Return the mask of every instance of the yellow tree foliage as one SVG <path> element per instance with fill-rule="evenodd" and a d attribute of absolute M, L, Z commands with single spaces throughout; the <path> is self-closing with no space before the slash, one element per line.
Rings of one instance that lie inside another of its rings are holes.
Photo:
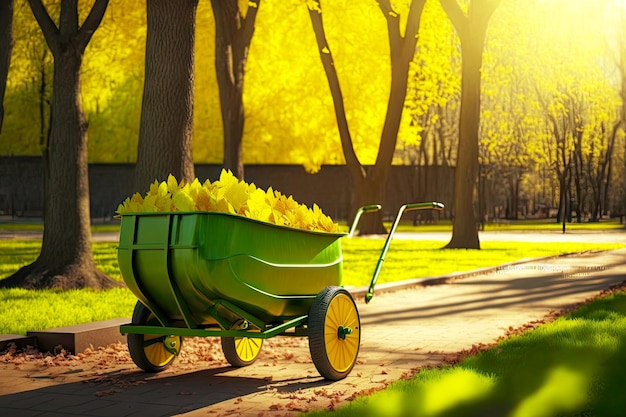
<path fill-rule="evenodd" d="M 558 78 L 563 84 L 574 80 L 578 85 L 586 83 L 590 74 L 597 79 L 584 90 L 597 91 L 597 83 L 603 83 L 602 98 L 614 91 L 617 80 L 608 71 L 615 66 L 600 47 L 610 26 L 616 28 L 609 15 L 618 13 L 618 1 L 556 0 L 548 1 L 503 0 L 490 25 L 482 72 L 483 100 L 481 132 L 486 145 L 493 149 L 516 138 L 512 131 L 522 119 L 524 148 L 531 150 L 533 160 L 540 159 L 544 117 L 534 95 L 535 79 L 541 91 L 551 94 Z M 244 102 L 246 113 L 243 149 L 245 163 L 299 163 L 313 172 L 323 164 L 344 163 L 327 82 L 318 55 L 305 0 L 264 0 L 259 10 L 246 71 Z M 89 123 L 89 160 L 93 162 L 134 162 L 136 155 L 143 80 L 146 24 L 145 4 L 111 0 L 103 21 L 86 50 L 82 73 L 84 107 Z M 355 150 L 362 164 L 372 164 L 375 160 L 387 103 L 390 74 L 386 27 L 376 1 L 335 0 L 323 2 L 325 27 L 342 87 Z M 40 155 L 40 137 L 46 135 L 52 59 L 26 2 L 15 2 L 14 45 L 5 101 L 6 114 L 0 141 L 1 155 Z M 413 74 L 421 74 L 409 86 L 403 122 L 398 135 L 398 147 L 419 146 L 423 132 L 436 127 L 440 114 L 432 109 L 454 110 L 460 86 L 458 41 L 438 1 L 427 1 L 423 14 L 418 45 L 419 59 L 412 62 Z M 222 131 L 214 63 L 214 20 L 209 2 L 199 2 L 197 13 L 194 131 L 194 161 L 201 163 L 222 162 Z M 608 103 L 589 111 L 609 114 Z M 45 0 L 48 10 L 59 0 Z M 612 104 L 614 96 L 598 100 Z M 396 1 L 401 16 L 407 16 Z M 41 94 L 42 83 L 49 88 Z M 589 119 L 602 119 L 601 113 Z"/>

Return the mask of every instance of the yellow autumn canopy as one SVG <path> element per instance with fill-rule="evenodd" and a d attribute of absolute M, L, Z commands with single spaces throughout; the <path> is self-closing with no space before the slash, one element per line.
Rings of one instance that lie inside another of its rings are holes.
<path fill-rule="evenodd" d="M 292 196 L 287 197 L 271 187 L 266 191 L 255 186 L 239 180 L 229 171 L 222 170 L 219 180 L 212 183 L 207 179 L 202 185 L 196 177 L 192 183 L 178 182 L 174 176 L 169 175 L 167 181 L 152 183 L 148 192 L 143 196 L 138 192 L 118 206 L 117 212 L 121 214 L 143 212 L 170 212 L 215 211 L 239 215 L 282 226 L 314 231 L 339 232 L 339 226 L 315 204 L 310 208 L 295 201 Z"/>

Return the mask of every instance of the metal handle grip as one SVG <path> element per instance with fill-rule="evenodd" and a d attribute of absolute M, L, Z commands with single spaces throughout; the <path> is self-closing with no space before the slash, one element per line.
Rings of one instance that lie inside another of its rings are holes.
<path fill-rule="evenodd" d="M 355 232 L 360 218 L 362 214 L 367 213 L 374 212 L 379 210 L 383 207 L 377 204 L 375 205 L 368 205 L 360 207 L 357 211 L 354 219 L 347 236 L 349 238 L 353 236 Z"/>

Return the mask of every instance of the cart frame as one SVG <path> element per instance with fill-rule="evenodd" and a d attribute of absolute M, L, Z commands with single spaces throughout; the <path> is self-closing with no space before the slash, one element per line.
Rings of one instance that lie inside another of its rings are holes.
<path fill-rule="evenodd" d="M 198 250 L 190 245 L 171 245 L 171 235 L 184 234 L 184 228 L 168 219 L 168 241 L 157 244 L 137 245 L 141 250 L 167 251 L 166 280 L 166 289 L 158 293 L 172 298 L 167 301 L 182 318 L 171 319 L 159 301 L 151 297 L 146 284 L 142 284 L 138 277 L 134 244 L 122 249 L 121 244 L 117 252 L 130 251 L 120 263 L 123 278 L 139 299 L 133 315 L 133 322 L 120 326 L 120 333 L 128 335 L 129 350 L 136 364 L 145 370 L 155 372 L 166 368 L 180 351 L 183 337 L 221 337 L 223 350 L 229 362 L 235 366 L 246 366 L 255 360 L 261 347 L 261 343 L 254 344 L 251 354 L 241 355 L 236 343 L 259 339 L 263 340 L 277 336 L 308 337 L 313 362 L 322 376 L 332 380 L 342 379 L 350 372 L 356 361 L 360 340 L 360 321 L 356 305 L 349 292 L 340 286 L 342 261 L 340 245 L 338 246 L 339 258 L 320 264 L 322 275 L 330 275 L 330 285 L 317 294 L 302 293 L 292 296 L 294 302 L 301 302 L 310 307 L 308 314 L 295 314 L 278 317 L 250 312 L 250 306 L 244 307 L 237 304 L 238 300 L 206 296 L 210 304 L 204 313 L 202 322 L 194 317 L 194 313 L 183 297 L 184 290 L 173 275 L 170 254 L 171 249 Z M 413 210 L 428 209 L 443 210 L 443 204 L 432 202 L 403 205 L 398 212 L 384 245 L 365 298 L 366 304 L 371 301 L 379 274 L 392 237 L 404 212 Z M 339 318 L 347 322 L 329 329 L 336 334 L 340 349 L 347 349 L 349 359 L 347 363 L 339 362 L 327 346 L 329 326 L 325 318 L 332 314 L 333 303 L 341 303 L 348 311 Z M 345 236 L 352 237 L 362 214 L 380 210 L 381 205 L 368 205 L 358 210 L 348 233 L 317 233 L 333 241 Z M 133 214 L 132 223 L 133 242 L 138 232 L 137 218 L 140 214 Z M 148 350 L 162 345 L 163 349 L 158 350 L 158 360 L 152 360 Z M 122 215 L 123 225 L 120 235 L 131 233 L 124 230 L 124 219 Z M 208 213 L 234 217 L 239 217 L 222 213 Z M 158 213 L 167 216 L 181 213 Z M 250 221 L 254 224 L 263 222 Z"/>

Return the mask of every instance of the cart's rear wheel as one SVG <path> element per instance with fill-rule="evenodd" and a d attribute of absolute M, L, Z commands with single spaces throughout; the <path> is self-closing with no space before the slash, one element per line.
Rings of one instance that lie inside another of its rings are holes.
<path fill-rule="evenodd" d="M 158 372 L 163 370 L 169 366 L 179 353 L 182 346 L 182 336 L 167 336 L 144 334 L 132 334 L 128 333 L 127 338 L 129 352 L 134 363 L 140 368 L 148 372 Z M 132 317 L 132 324 L 143 325 L 159 325 L 158 321 L 148 308 L 144 306 L 141 302 L 137 302 Z"/>
<path fill-rule="evenodd" d="M 227 361 L 234 367 L 244 367 L 253 363 L 257 358 L 261 350 L 263 342 L 263 339 L 258 338 L 238 337 L 221 337 L 221 342 L 222 350 Z M 244 321 L 240 320 L 233 325 L 232 329 L 242 329 L 244 325 Z"/>
<path fill-rule="evenodd" d="M 360 320 L 356 304 L 348 291 L 340 287 L 327 287 L 318 294 L 311 307 L 308 322 L 308 328 L 309 348 L 313 362 L 319 373 L 325 378 L 331 380 L 339 380 L 345 378 L 351 371 L 357 359 L 360 343 Z"/>

